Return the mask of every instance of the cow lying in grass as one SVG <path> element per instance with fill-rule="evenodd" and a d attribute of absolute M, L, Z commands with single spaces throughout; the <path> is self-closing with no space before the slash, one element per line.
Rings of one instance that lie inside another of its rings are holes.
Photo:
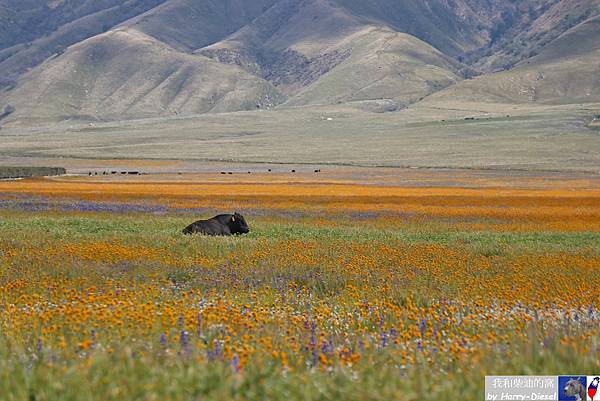
<path fill-rule="evenodd" d="M 245 234 L 249 232 L 249 228 L 243 216 L 237 212 L 234 214 L 222 214 L 207 220 L 200 220 L 191 224 L 183 230 L 183 234 L 188 235 L 195 234 L 197 233 L 212 236 L 229 236 L 239 234 Z"/>

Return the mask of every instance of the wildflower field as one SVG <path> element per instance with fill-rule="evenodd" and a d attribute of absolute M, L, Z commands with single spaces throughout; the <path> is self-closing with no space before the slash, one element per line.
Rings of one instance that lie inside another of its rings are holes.
<path fill-rule="evenodd" d="M 600 187 L 579 182 L 485 185 L 475 179 L 471 186 L 441 185 L 405 186 L 329 180 L 274 180 L 257 175 L 250 178 L 187 180 L 147 178 L 111 179 L 73 177 L 0 182 L 0 400 L 481 400 L 485 374 L 591 374 L 600 372 Z M 235 211 L 244 214 L 252 230 L 248 236 L 225 238 L 181 235 L 181 229 L 196 219 Z"/>

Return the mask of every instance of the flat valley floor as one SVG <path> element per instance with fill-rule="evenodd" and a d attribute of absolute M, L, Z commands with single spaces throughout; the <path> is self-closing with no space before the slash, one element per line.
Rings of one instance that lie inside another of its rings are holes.
<path fill-rule="evenodd" d="M 210 171 L 215 163 L 224 163 L 225 167 L 238 164 L 243 168 L 250 164 L 272 164 L 284 167 L 281 171 L 289 171 L 296 166 L 324 166 L 485 169 L 600 173 L 600 126 L 592 120 L 600 113 L 598 103 L 573 105 L 503 104 L 454 101 L 431 104 L 418 104 L 394 113 L 380 113 L 366 112 L 349 105 L 280 109 L 273 111 L 240 112 L 130 121 L 96 122 L 68 121 L 35 127 L 1 127 L 0 132 L 0 163 L 6 165 L 56 165 L 76 171 L 94 166 L 101 168 L 131 159 L 144 160 L 147 164 L 146 171 L 163 172 L 185 172 Z"/>

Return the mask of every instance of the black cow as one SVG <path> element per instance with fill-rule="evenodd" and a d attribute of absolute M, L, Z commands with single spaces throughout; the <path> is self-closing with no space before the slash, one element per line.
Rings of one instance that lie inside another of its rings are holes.
<path fill-rule="evenodd" d="M 239 234 L 245 234 L 249 232 L 249 228 L 243 216 L 237 212 L 234 214 L 222 214 L 207 220 L 200 220 L 193 223 L 183 230 L 183 234 L 188 235 L 198 233 L 211 236 L 229 236 Z"/>

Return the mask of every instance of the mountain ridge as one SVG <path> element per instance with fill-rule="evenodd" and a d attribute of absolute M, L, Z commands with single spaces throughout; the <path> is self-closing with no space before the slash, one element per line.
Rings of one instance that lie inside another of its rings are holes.
<path fill-rule="evenodd" d="M 124 2 L 79 0 L 0 0 L 0 21 L 13 21 L 0 31 L 0 106 L 15 109 L 1 120 L 3 124 L 36 124 L 44 121 L 79 120 L 111 120 L 347 103 L 380 112 L 394 111 L 422 101 L 433 104 L 459 98 L 472 101 L 548 103 L 598 101 L 598 90 L 600 27 L 600 0 L 519 0 L 508 2 L 497 0 L 255 0 L 129 0 Z M 42 21 L 30 35 L 17 39 L 30 21 Z"/>

